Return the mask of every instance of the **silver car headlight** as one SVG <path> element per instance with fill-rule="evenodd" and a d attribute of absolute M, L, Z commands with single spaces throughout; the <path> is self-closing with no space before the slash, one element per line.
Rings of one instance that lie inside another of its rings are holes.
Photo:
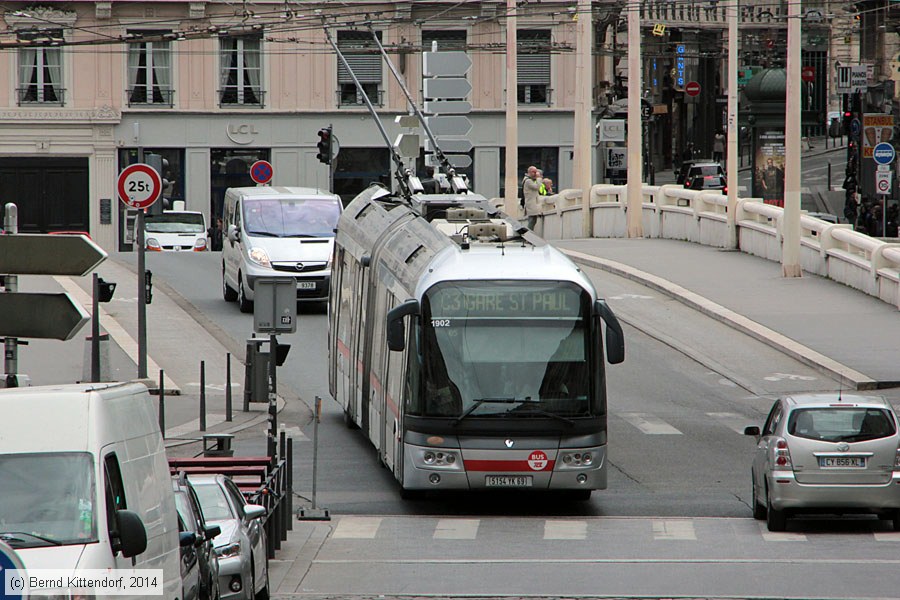
<path fill-rule="evenodd" d="M 271 262 L 265 249 L 258 247 L 253 247 L 249 250 L 248 255 L 249 259 L 255 263 L 266 268 L 271 268 Z"/>
<path fill-rule="evenodd" d="M 215 551 L 218 557 L 223 558 L 228 558 L 240 556 L 241 552 L 241 546 L 240 542 L 236 542 L 224 546 L 216 547 Z"/>

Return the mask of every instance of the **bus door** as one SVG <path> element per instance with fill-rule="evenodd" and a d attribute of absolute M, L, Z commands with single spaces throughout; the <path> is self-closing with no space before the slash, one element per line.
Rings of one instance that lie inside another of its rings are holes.
<path fill-rule="evenodd" d="M 382 438 L 385 442 L 382 455 L 385 465 L 392 470 L 398 479 L 402 479 L 402 455 L 399 450 L 402 438 L 401 427 L 405 401 L 404 392 L 406 356 L 409 351 L 409 345 L 403 352 L 386 352 L 386 365 L 387 380 L 385 384 L 385 390 L 388 408 L 383 414 L 382 429 Z M 391 297 L 390 308 L 397 304 L 395 299 Z"/>
<path fill-rule="evenodd" d="M 367 289 L 365 285 L 365 271 L 361 264 L 354 260 L 350 276 L 353 282 L 348 289 L 360 291 L 360 295 L 349 300 L 352 306 L 351 330 L 349 345 L 350 349 L 349 380 L 349 397 L 352 402 L 351 414 L 355 422 L 365 430 L 367 426 L 367 401 L 366 394 L 369 386 L 364 382 L 367 375 L 363 370 L 364 360 L 366 308 Z"/>

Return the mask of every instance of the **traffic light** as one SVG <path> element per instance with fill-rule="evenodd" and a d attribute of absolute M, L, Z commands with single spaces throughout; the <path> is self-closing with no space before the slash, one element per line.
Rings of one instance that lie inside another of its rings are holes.
<path fill-rule="evenodd" d="M 320 139 L 317 145 L 318 152 L 316 158 L 322 163 L 330 166 L 332 159 L 332 126 L 329 126 L 318 131 L 318 135 Z"/>
<path fill-rule="evenodd" d="M 98 302 L 103 303 L 111 302 L 116 287 L 116 283 L 112 282 L 108 282 L 103 279 L 98 277 Z"/>

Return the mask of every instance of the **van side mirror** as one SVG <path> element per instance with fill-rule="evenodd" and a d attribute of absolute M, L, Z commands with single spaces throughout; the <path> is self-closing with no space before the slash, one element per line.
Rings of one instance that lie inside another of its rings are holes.
<path fill-rule="evenodd" d="M 387 317 L 387 341 L 389 350 L 394 351 L 404 351 L 406 334 L 403 320 L 406 316 L 419 314 L 420 309 L 419 302 L 414 299 L 410 299 L 405 302 L 395 307 L 388 312 Z"/>
<path fill-rule="evenodd" d="M 624 339 L 624 335 L 620 324 L 614 313 L 604 300 L 598 299 L 595 304 L 596 313 L 601 317 L 606 324 L 605 332 L 607 361 L 611 364 L 618 364 L 624 361 L 625 356 Z"/>
<path fill-rule="evenodd" d="M 228 226 L 227 237 L 230 242 L 236 242 L 240 240 L 240 229 L 235 224 L 231 224 Z"/>
<path fill-rule="evenodd" d="M 144 552 L 147 547 L 147 534 L 143 523 L 140 517 L 134 512 L 126 510 L 119 510 L 115 512 L 117 538 L 113 541 L 113 547 L 114 551 L 120 551 L 124 557 L 128 558 L 136 556 Z"/>
<path fill-rule="evenodd" d="M 179 543 L 180 547 L 188 547 L 195 546 L 197 542 L 197 535 L 193 532 L 179 532 Z"/>
<path fill-rule="evenodd" d="M 760 428 L 757 426 L 749 426 L 744 428 L 744 435 L 759 437 L 760 435 Z"/>

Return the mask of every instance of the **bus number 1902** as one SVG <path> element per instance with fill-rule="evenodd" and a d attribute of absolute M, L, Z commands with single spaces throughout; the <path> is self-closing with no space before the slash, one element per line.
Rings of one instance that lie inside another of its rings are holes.
<path fill-rule="evenodd" d="M 444 327 L 450 327 L 451 323 L 450 319 L 432 319 L 431 324 L 433 328 Z"/>

